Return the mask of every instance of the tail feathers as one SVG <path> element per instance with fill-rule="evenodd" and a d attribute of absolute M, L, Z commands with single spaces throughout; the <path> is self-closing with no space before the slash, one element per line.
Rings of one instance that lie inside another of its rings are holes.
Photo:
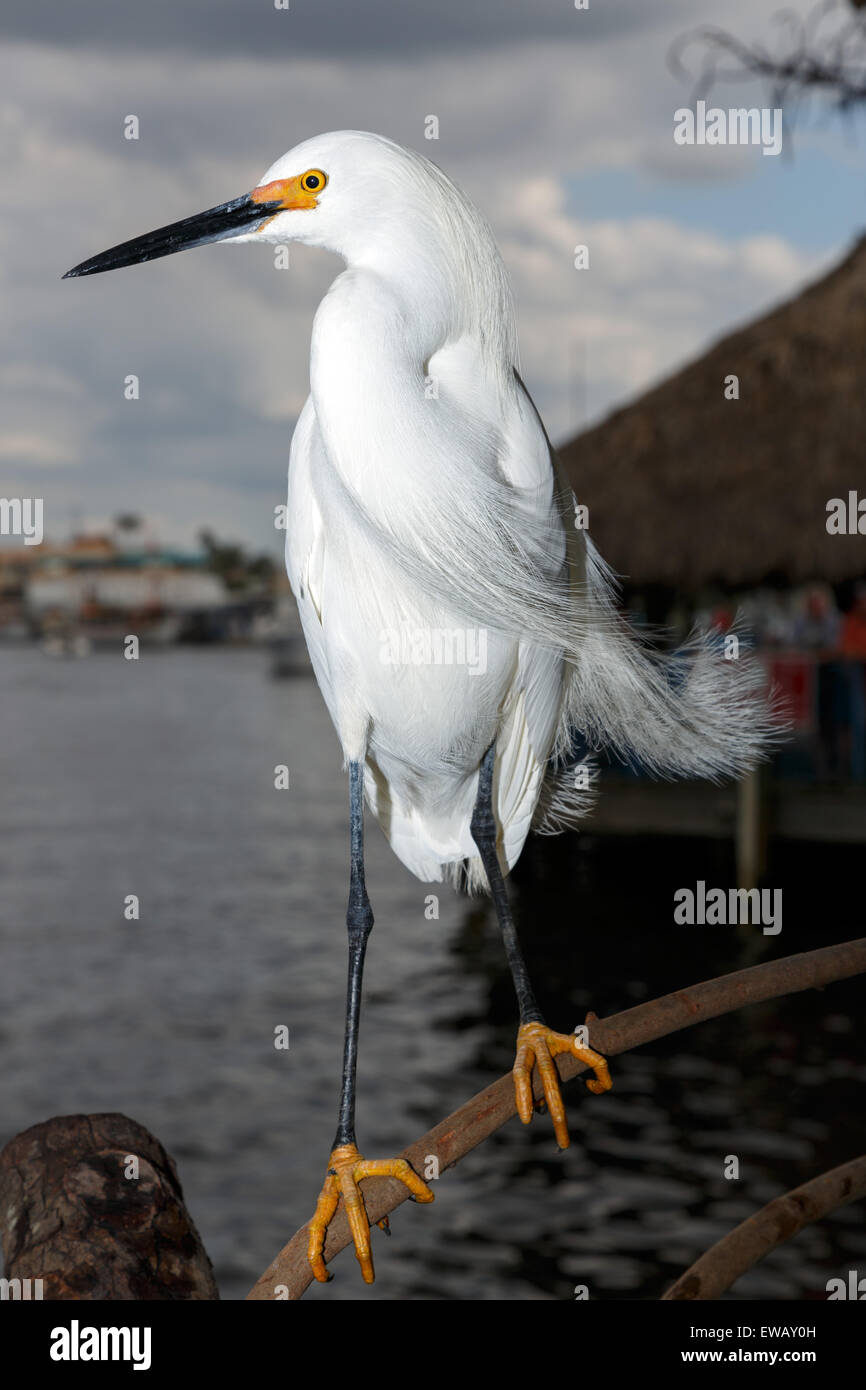
<path fill-rule="evenodd" d="M 440 879 L 451 884 L 456 891 L 473 897 L 489 894 L 490 890 L 487 875 L 480 858 L 476 855 L 463 860 L 446 863 L 440 866 Z"/>
<path fill-rule="evenodd" d="M 592 771 L 591 759 L 574 765 L 574 746 L 577 735 L 590 753 L 606 750 L 655 777 L 698 778 L 714 781 L 740 777 L 768 756 L 785 734 L 784 711 L 775 692 L 768 690 L 760 662 L 741 650 L 723 652 L 720 634 L 695 631 L 685 645 L 669 656 L 651 651 L 629 625 L 615 614 L 615 588 L 612 575 L 591 544 L 587 541 L 586 570 L 588 599 L 604 620 L 590 629 L 572 668 L 552 761 L 533 827 L 542 833 L 555 833 L 585 816 L 590 788 L 580 770 Z"/>
<path fill-rule="evenodd" d="M 597 765 L 591 757 L 584 757 L 579 760 L 552 760 L 543 784 L 533 821 L 532 829 L 537 834 L 556 835 L 581 823 L 594 809 L 598 791 L 597 784 L 594 780 L 597 774 Z"/>

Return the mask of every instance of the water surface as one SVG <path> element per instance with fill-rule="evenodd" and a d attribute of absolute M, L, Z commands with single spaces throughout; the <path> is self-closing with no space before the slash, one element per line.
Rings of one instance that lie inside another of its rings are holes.
<path fill-rule="evenodd" d="M 0 1141 L 57 1113 L 121 1110 L 153 1131 L 177 1161 L 188 1205 L 212 1257 L 223 1298 L 241 1298 L 281 1245 L 311 1214 L 334 1132 L 345 990 L 346 786 L 337 743 L 314 680 L 270 681 L 264 652 L 189 648 L 145 653 L 137 664 L 101 652 L 81 660 L 56 660 L 22 647 L 0 651 L 3 722 L 2 871 Z M 560 1155 L 544 1115 L 525 1131 L 516 1119 L 439 1181 L 434 1207 L 402 1206 L 389 1243 L 374 1232 L 378 1283 L 366 1291 L 349 1252 L 335 1262 L 336 1280 L 306 1297 L 397 1299 L 563 1299 L 586 1283 L 593 1298 L 653 1298 L 706 1247 L 773 1195 L 864 1150 L 862 984 L 854 981 L 717 1020 L 613 1061 L 614 1092 L 596 1099 L 575 1083 L 567 1091 L 573 1147 Z M 771 882 L 785 890 L 785 927 L 780 937 L 673 925 L 672 891 L 699 878 L 724 887 L 732 870 L 730 847 L 690 841 L 596 840 L 588 837 L 537 841 L 522 859 L 515 885 L 530 965 L 551 1024 L 570 1030 L 591 1006 L 601 1015 L 749 962 L 862 934 L 862 892 L 849 854 L 798 847 L 775 859 Z M 510 982 L 487 906 L 418 882 L 400 865 L 372 823 L 368 835 L 368 882 L 376 918 L 368 958 L 358 1106 L 359 1143 L 369 1156 L 391 1156 L 511 1065 L 516 1018 Z M 740 1281 L 732 1297 L 824 1298 L 826 1279 L 866 1265 L 863 1213 L 855 1205 L 807 1231 Z M 425 896 L 435 890 L 441 901 L 439 922 L 425 920 Z M 722 1177 L 728 1154 L 740 1157 L 740 1181 Z M 290 767 L 290 790 L 273 788 L 278 763 Z M 290 1028 L 290 1050 L 274 1050 L 274 1029 Z M 140 898 L 140 920 L 123 917 L 128 894 Z"/>

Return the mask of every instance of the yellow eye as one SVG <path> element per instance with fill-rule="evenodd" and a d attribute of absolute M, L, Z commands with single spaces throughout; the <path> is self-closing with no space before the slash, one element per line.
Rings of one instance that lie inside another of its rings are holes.
<path fill-rule="evenodd" d="M 316 169 L 310 169 L 301 178 L 301 185 L 304 190 L 311 192 L 316 192 L 323 189 L 327 182 L 327 178 L 323 171 Z"/>

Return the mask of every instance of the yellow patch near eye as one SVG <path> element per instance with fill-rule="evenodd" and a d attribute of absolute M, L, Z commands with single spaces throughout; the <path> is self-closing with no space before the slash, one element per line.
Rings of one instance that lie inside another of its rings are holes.
<path fill-rule="evenodd" d="M 258 187 L 251 192 L 250 197 L 254 203 L 276 203 L 284 210 L 312 209 L 317 206 L 316 194 L 321 192 L 327 181 L 323 172 L 318 170 L 308 170 L 302 175 L 283 180 L 276 180 Z"/>

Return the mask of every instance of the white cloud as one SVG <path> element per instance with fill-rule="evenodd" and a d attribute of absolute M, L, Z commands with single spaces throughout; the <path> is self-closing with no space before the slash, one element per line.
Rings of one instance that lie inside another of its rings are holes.
<path fill-rule="evenodd" d="M 71 445 L 67 437 L 59 434 L 53 435 L 46 432 L 3 430 L 0 434 L 0 460 L 6 460 L 25 468 L 34 465 L 66 465 L 79 461 L 75 444 Z"/>
<path fill-rule="evenodd" d="M 566 213 L 566 189 L 553 178 L 531 180 L 517 196 L 497 208 L 503 250 L 511 269 L 521 308 L 521 348 L 525 379 L 535 391 L 554 438 L 590 422 L 617 403 L 650 386 L 715 338 L 791 293 L 821 270 L 828 258 L 804 253 L 780 236 L 756 236 L 728 239 L 662 218 L 637 217 L 614 220 L 571 219 Z M 589 246 L 590 269 L 574 269 L 575 245 Z"/>

